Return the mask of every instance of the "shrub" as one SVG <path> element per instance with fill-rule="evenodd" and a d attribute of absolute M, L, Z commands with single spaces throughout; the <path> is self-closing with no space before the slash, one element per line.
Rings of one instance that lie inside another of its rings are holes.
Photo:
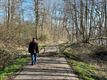
<path fill-rule="evenodd" d="M 48 39 L 46 35 L 41 35 L 39 38 L 40 41 L 46 41 Z"/>
<path fill-rule="evenodd" d="M 106 59 L 107 55 L 107 48 L 103 46 L 99 46 L 95 47 L 95 49 L 93 51 L 94 54 L 99 58 L 104 59 L 102 60 Z"/>

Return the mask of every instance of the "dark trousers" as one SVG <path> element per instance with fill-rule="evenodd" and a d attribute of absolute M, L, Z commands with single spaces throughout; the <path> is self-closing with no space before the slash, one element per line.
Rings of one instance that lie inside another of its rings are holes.
<path fill-rule="evenodd" d="M 37 57 L 36 53 L 31 53 L 32 65 L 36 63 L 36 59 Z"/>

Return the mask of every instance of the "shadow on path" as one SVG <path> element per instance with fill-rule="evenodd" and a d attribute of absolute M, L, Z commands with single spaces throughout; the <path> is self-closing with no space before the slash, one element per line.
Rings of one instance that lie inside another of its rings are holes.
<path fill-rule="evenodd" d="M 37 64 L 36 64 L 32 66 L 31 63 L 29 63 L 24 66 L 22 71 L 21 72 L 17 72 L 14 76 L 15 76 L 13 80 L 79 80 L 77 75 L 74 74 L 72 70 L 69 66 L 70 65 L 67 65 L 66 59 L 62 57 L 38 57 L 37 62 L 38 60 Z"/>
<path fill-rule="evenodd" d="M 23 65 L 23 70 L 21 72 L 17 72 L 13 77 L 14 79 L 12 80 L 79 80 L 77 75 L 73 73 L 73 71 L 67 63 L 66 59 L 62 56 L 64 55 L 58 53 L 58 51 L 57 47 L 52 46 L 51 48 L 50 46 L 45 48 L 45 52 L 41 52 L 38 56 L 37 58 L 37 62 L 36 64 L 32 66 L 31 63 L 31 61 L 27 64 L 24 66 Z"/>

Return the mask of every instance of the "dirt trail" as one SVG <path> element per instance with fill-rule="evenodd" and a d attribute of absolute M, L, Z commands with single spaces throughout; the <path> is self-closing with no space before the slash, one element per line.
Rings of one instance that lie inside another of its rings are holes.
<path fill-rule="evenodd" d="M 77 75 L 73 73 L 73 71 L 67 63 L 66 59 L 63 57 L 54 57 L 50 56 L 52 57 L 38 57 L 37 60 L 37 64 L 36 64 L 32 66 L 30 62 L 24 66 L 23 65 L 23 70 L 21 72 L 17 72 L 14 77 L 14 80 L 79 80 Z M 53 47 L 49 48 L 48 47 L 47 52 L 54 52 L 55 54 L 56 50 L 55 47 L 51 48 Z"/>

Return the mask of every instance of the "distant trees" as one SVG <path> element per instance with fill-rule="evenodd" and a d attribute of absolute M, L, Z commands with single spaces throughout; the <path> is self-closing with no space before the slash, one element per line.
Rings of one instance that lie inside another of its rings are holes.
<path fill-rule="evenodd" d="M 107 1 L 105 0 L 73 0 L 51 1 L 54 3 L 52 3 L 47 0 L 32 0 L 28 1 L 24 0 L 0 0 L 0 14 L 2 17 L 2 21 L 0 21 L 0 40 L 5 41 L 9 41 L 22 42 L 20 41 L 21 39 L 23 43 L 24 40 L 28 40 L 27 41 L 33 37 L 35 37 L 39 39 L 47 38 L 47 40 L 54 41 L 58 41 L 62 40 L 66 41 L 68 40 L 72 42 L 92 42 L 100 44 L 107 44 Z"/>
<path fill-rule="evenodd" d="M 71 37 L 73 37 L 74 34 L 76 37 L 77 42 L 78 40 L 84 42 L 90 42 L 88 41 L 93 40 L 92 42 L 94 41 L 95 43 L 104 44 L 105 44 L 106 41 L 107 43 L 107 38 L 103 38 L 107 36 L 105 35 L 107 31 L 105 31 L 107 27 L 106 24 L 107 14 L 106 10 L 107 12 L 107 6 L 106 8 L 107 2 L 106 0 L 64 0 L 65 6 L 64 6 L 65 8 L 63 9 L 66 9 L 64 13 L 68 14 L 70 15 L 67 15 L 69 18 L 68 22 L 69 20 L 73 23 L 69 23 L 73 25 L 69 26 L 70 28 L 71 26 L 73 30 L 75 30 L 72 35 Z"/>
<path fill-rule="evenodd" d="M 24 7 L 23 3 L 25 3 L 24 0 L 1 0 L 0 3 L 0 8 L 1 6 L 0 10 L 0 14 L 2 14 L 0 19 L 3 19 L 1 20 L 0 21 L 1 26 L 0 29 L 0 38 L 1 36 L 0 40 L 1 40 L 6 43 L 15 42 L 13 43 L 17 43 L 21 42 L 19 43 L 24 43 L 23 41 L 26 39 L 30 39 L 33 35 L 34 34 L 30 33 L 31 31 L 32 33 L 33 27 L 30 27 L 34 24 L 32 24 L 33 22 L 31 21 L 31 24 L 29 21 L 27 24 L 27 21 L 24 21 L 24 19 L 25 13 L 24 13 L 26 9 Z M 28 23 L 30 24 L 28 25 L 27 25 Z M 29 30 L 30 28 L 30 31 Z M 30 35 L 27 35 L 28 34 Z"/>

